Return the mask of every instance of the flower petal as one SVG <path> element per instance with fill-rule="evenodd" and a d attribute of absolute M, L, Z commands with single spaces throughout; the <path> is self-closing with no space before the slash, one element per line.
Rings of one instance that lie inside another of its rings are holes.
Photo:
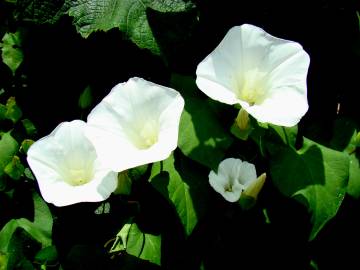
<path fill-rule="evenodd" d="M 296 125 L 307 111 L 308 109 L 308 105 L 306 97 L 296 91 L 294 91 L 294 87 L 288 88 L 284 87 L 278 91 L 274 91 L 271 96 L 267 99 L 260 105 L 255 105 L 250 107 L 244 108 L 251 115 L 260 122 L 266 122 L 271 123 L 277 125 L 290 127 Z"/>
<path fill-rule="evenodd" d="M 236 179 L 237 177 L 241 172 L 242 162 L 240 159 L 231 158 L 227 158 L 220 163 L 218 169 L 218 174 L 226 176 L 230 178 Z"/>
<path fill-rule="evenodd" d="M 267 122 L 279 125 L 290 126 L 297 124 L 308 109 L 306 81 L 307 73 L 310 61 L 308 54 L 304 51 L 301 45 L 295 42 L 278 38 L 267 33 L 261 28 L 247 24 L 231 28 L 219 45 L 197 67 L 197 78 L 196 82 L 200 90 L 213 99 L 228 104 L 238 104 L 260 122 Z"/>
<path fill-rule="evenodd" d="M 131 78 L 128 82 L 119 84 L 113 88 L 109 95 L 104 98 L 91 112 L 88 117 L 88 127 L 86 131 L 86 136 L 94 143 L 97 153 L 102 161 L 116 171 L 120 171 L 141 165 L 166 159 L 177 146 L 178 130 L 180 118 L 184 105 L 184 100 L 178 92 L 172 89 L 152 83 L 140 78 Z"/>
<path fill-rule="evenodd" d="M 245 186 L 250 182 L 253 181 L 257 179 L 256 170 L 254 164 L 249 163 L 245 161 L 243 161 L 241 165 L 240 173 L 239 174 L 238 179 L 241 184 Z"/>
<path fill-rule="evenodd" d="M 76 186 L 72 186 L 63 181 L 57 181 L 51 184 L 47 183 L 39 184 L 40 190 L 43 197 L 48 203 L 52 203 L 56 206 L 60 207 L 69 205 L 81 202 L 98 202 L 107 199 L 110 195 L 115 189 L 117 184 L 115 180 L 117 174 L 114 172 L 107 172 L 107 174 L 100 177 L 94 179 L 88 183 L 83 185 Z"/>
<path fill-rule="evenodd" d="M 115 190 L 117 183 L 117 177 L 116 173 L 109 170 L 98 162 L 95 149 L 91 143 L 84 135 L 84 131 L 86 124 L 82 121 L 77 120 L 70 122 L 65 122 L 58 125 L 52 133 L 34 143 L 30 148 L 27 154 L 27 160 L 37 180 L 43 198 L 48 202 L 58 206 L 62 206 L 81 202 L 85 202 L 101 201 L 109 197 L 111 193 Z"/>
<path fill-rule="evenodd" d="M 213 188 L 216 192 L 220 193 L 227 201 L 231 202 L 235 202 L 239 200 L 242 190 L 243 186 L 236 182 L 231 186 L 231 191 L 226 191 L 227 187 L 229 184 L 229 179 L 222 175 L 218 175 L 214 173 L 216 172 L 211 171 L 209 175 L 209 183 Z"/>

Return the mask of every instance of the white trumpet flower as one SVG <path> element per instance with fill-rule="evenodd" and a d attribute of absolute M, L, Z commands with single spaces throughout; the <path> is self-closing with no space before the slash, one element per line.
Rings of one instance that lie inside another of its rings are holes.
<path fill-rule="evenodd" d="M 211 171 L 209 175 L 209 182 L 215 191 L 221 194 L 227 201 L 231 202 L 235 202 L 239 200 L 242 193 L 249 193 L 246 195 L 256 198 L 264 183 L 266 175 L 262 175 L 261 177 L 257 178 L 255 166 L 253 164 L 233 158 L 227 158 L 220 163 L 218 169 L 217 173 Z"/>
<path fill-rule="evenodd" d="M 230 105 L 238 104 L 258 121 L 283 126 L 295 126 L 308 110 L 306 78 L 310 61 L 309 55 L 303 49 L 299 43 L 274 37 L 258 27 L 247 24 L 231 28 L 219 45 L 198 66 L 196 72 L 197 76 L 196 83 L 200 90 L 213 99 Z"/>
<path fill-rule="evenodd" d="M 116 188 L 117 184 L 117 174 L 104 166 L 100 163 L 93 144 L 85 137 L 84 132 L 86 123 L 79 120 L 75 120 L 71 122 L 64 122 L 58 125 L 51 134 L 35 142 L 30 148 L 27 153 L 27 160 L 37 180 L 42 195 L 44 200 L 57 206 L 64 206 L 82 202 L 95 202 L 107 199 Z"/>
<path fill-rule="evenodd" d="M 170 88 L 153 83 L 140 78 L 131 78 L 125 83 L 121 83 L 115 86 L 111 91 L 91 112 L 88 117 L 88 127 L 86 131 L 86 135 L 94 144 L 97 152 L 101 160 L 113 170 L 118 172 L 141 165 L 166 159 L 177 146 L 180 117 L 184 106 L 184 101 L 180 93 Z"/>

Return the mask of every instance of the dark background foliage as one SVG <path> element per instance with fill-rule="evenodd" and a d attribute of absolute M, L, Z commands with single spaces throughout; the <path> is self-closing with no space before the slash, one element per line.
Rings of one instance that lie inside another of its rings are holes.
<path fill-rule="evenodd" d="M 84 39 L 77 33 L 70 17 L 65 16 L 54 24 L 36 24 L 24 21 L 7 22 L 9 28 L 23 27 L 25 35 L 22 46 L 25 58 L 14 78 L 4 63 L 0 64 L 0 88 L 11 88 L 23 112 L 38 127 L 38 137 L 46 136 L 58 123 L 86 116 L 88 111 L 82 111 L 78 106 L 78 100 L 81 93 L 89 84 L 93 90 L 94 98 L 93 104 L 97 104 L 115 84 L 136 76 L 168 86 L 172 72 L 195 77 L 196 65 L 214 49 L 232 26 L 248 23 L 258 26 L 274 36 L 299 42 L 310 55 L 311 61 L 308 79 L 308 96 L 310 109 L 301 122 L 299 132 L 328 146 L 332 137 L 334 119 L 341 117 L 351 119 L 360 125 L 359 110 L 357 94 L 360 90 L 360 44 L 359 23 L 356 12 L 360 7 L 356 1 L 342 1 L 321 0 L 298 2 L 286 1 L 197 1 L 195 10 L 185 16 L 174 14 L 160 14 L 154 11 L 148 11 L 149 21 L 162 52 L 162 56 L 156 56 L 125 39 L 121 32 L 116 29 L 106 32 L 97 32 Z M 317 269 L 310 267 L 310 260 L 316 261 L 319 269 L 355 269 L 359 267 L 356 247 L 360 240 L 360 202 L 347 195 L 336 217 L 327 224 L 314 241 L 308 243 L 309 216 L 301 205 L 282 196 L 269 180 L 262 191 L 257 207 L 248 212 L 227 203 L 217 194 L 211 190 L 210 211 L 199 222 L 190 238 L 186 240 L 174 211 L 150 185 L 139 185 L 129 198 L 110 198 L 111 206 L 117 205 L 109 215 L 96 216 L 90 215 L 97 205 L 81 204 L 60 209 L 50 207 L 55 216 L 54 239 L 65 269 L 146 269 L 161 269 L 156 266 L 129 256 L 122 256 L 109 260 L 102 247 L 103 243 L 113 237 L 127 216 L 136 214 L 139 225 L 146 231 L 163 234 L 163 247 L 162 254 L 164 269 L 198 269 L 201 260 L 205 269 L 303 269 Z M 17 191 L 18 197 L 12 213 L 1 211 L 1 225 L 11 218 L 31 215 L 24 206 L 27 185 Z M 255 146 L 237 142 L 235 149 L 246 149 L 243 153 L 251 153 Z M 262 204 L 267 206 L 272 221 L 266 225 L 261 208 Z M 268 165 L 259 157 L 254 157 L 257 164 Z M 135 201 L 144 207 L 139 209 L 128 201 Z M 6 9 L 0 9 L 0 18 L 6 17 Z M 0 195 L 1 204 L 11 203 Z M 196 170 L 207 170 L 199 165 Z M 236 154 L 229 151 L 228 155 Z"/>

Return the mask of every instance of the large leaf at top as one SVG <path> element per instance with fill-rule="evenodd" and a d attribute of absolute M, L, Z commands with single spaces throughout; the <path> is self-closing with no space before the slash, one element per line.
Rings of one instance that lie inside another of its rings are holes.
<path fill-rule="evenodd" d="M 16 7 L 14 15 L 17 20 L 30 21 L 36 23 L 56 23 L 66 12 L 70 6 L 69 3 L 65 3 L 65 0 L 16 0 Z"/>
<path fill-rule="evenodd" d="M 220 108 L 218 103 L 207 99 L 205 100 L 200 98 L 196 95 L 200 93 L 195 84 L 195 80 L 190 77 L 173 74 L 171 83 L 172 87 L 180 91 L 185 99 L 185 107 L 181 117 L 179 132 L 178 146 L 185 155 L 194 160 L 206 166 L 211 169 L 216 170 L 219 163 L 225 158 L 225 153 L 230 146 L 233 140 L 229 132 L 227 132 L 225 127 L 220 118 L 222 113 L 216 109 Z"/>
<path fill-rule="evenodd" d="M 83 37 L 88 37 L 93 31 L 107 31 L 113 28 L 118 28 L 130 39 L 141 48 L 146 48 L 156 54 L 160 53 L 159 47 L 155 39 L 147 18 L 147 9 L 152 9 L 161 12 L 182 12 L 192 8 L 193 4 L 188 1 L 176 0 L 75 0 L 67 0 L 68 5 L 71 5 L 68 14 L 73 17 L 73 21 L 78 31 Z"/>
<path fill-rule="evenodd" d="M 297 150 L 291 147 L 280 144 L 272 144 L 269 142 L 267 147 L 270 154 L 270 169 L 272 179 L 281 192 L 286 196 L 293 197 L 306 206 L 311 214 L 312 228 L 310 235 L 310 240 L 314 239 L 317 234 L 321 229 L 331 218 L 335 216 L 343 200 L 346 190 L 347 182 L 349 174 L 349 157 L 344 153 L 327 148 L 308 139 L 304 138 L 304 143 L 301 149 Z"/>

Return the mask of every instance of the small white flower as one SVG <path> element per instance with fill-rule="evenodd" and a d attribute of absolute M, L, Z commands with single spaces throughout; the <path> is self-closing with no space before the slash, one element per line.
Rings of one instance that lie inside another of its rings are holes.
<path fill-rule="evenodd" d="M 118 172 L 141 165 L 166 159 L 177 146 L 179 124 L 181 115 L 184 105 L 184 101 L 179 92 L 174 90 L 145 80 L 140 78 L 131 78 L 127 82 L 116 85 L 112 90 L 91 112 L 88 117 L 88 127 L 85 135 L 94 143 L 96 150 L 101 160 L 113 170 Z"/>
<path fill-rule="evenodd" d="M 226 200 L 230 202 L 234 202 L 238 201 L 243 191 L 249 186 L 257 179 L 255 166 L 253 164 L 233 158 L 228 158 L 224 160 L 219 164 L 217 175 L 214 171 L 210 171 L 209 178 L 209 182 L 216 192 L 220 193 Z"/>
<path fill-rule="evenodd" d="M 198 65 L 196 73 L 197 77 L 196 82 L 200 90 L 213 99 L 230 105 L 238 104 L 258 121 L 284 126 L 292 126 L 297 124 L 308 109 L 306 80 L 310 59 L 308 55 L 298 43 L 274 37 L 267 33 L 262 29 L 252 25 L 245 24 L 231 28 L 224 38 L 214 51 L 210 54 Z"/>
<path fill-rule="evenodd" d="M 79 120 L 75 120 L 71 122 L 64 122 L 58 125 L 51 134 L 35 142 L 30 148 L 27 154 L 27 160 L 38 182 L 41 193 L 43 197 L 48 203 L 52 203 L 57 206 L 64 206 L 80 202 L 92 202 L 101 201 L 107 199 L 117 186 L 117 174 L 109 169 L 105 168 L 99 161 L 94 147 L 84 134 L 86 123 Z"/>

